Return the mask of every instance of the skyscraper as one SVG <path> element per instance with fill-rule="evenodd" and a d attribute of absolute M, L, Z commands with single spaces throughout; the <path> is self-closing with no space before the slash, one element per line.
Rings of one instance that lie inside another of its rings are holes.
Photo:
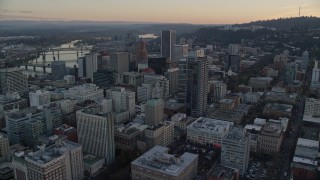
<path fill-rule="evenodd" d="M 148 55 L 146 47 L 146 43 L 141 39 L 140 40 L 137 44 L 137 47 L 136 58 L 139 64 L 140 63 L 147 63 L 148 59 Z"/>
<path fill-rule="evenodd" d="M 302 58 L 301 69 L 303 70 L 307 70 L 309 62 L 309 53 L 310 52 L 306 51 L 302 54 Z"/>
<path fill-rule="evenodd" d="M 94 73 L 98 70 L 97 61 L 97 54 L 93 53 L 89 53 L 85 55 L 86 63 L 86 77 L 91 79 L 92 81 L 93 79 L 93 73 Z"/>
<path fill-rule="evenodd" d="M 152 99 L 148 101 L 147 102 L 145 105 L 145 124 L 152 126 L 156 125 L 162 122 L 163 122 L 164 112 L 164 103 L 162 99 Z"/>
<path fill-rule="evenodd" d="M 111 113 L 102 113 L 100 107 L 92 106 L 76 112 L 78 138 L 79 142 L 82 146 L 84 151 L 97 156 L 104 157 L 105 159 L 105 164 L 109 165 L 109 164 L 113 162 L 115 158 L 115 153 L 114 130 L 114 123 L 112 118 Z"/>
<path fill-rule="evenodd" d="M 187 111 L 191 116 L 196 117 L 204 116 L 207 112 L 207 103 L 208 87 L 207 82 L 208 84 L 208 62 L 206 58 L 194 57 L 190 57 L 188 58 L 187 67 L 187 80 L 186 103 Z"/>
<path fill-rule="evenodd" d="M 63 79 L 63 78 L 66 73 L 66 65 L 65 61 L 54 61 L 52 62 L 51 63 L 51 67 L 52 71 L 51 72 L 52 76 L 52 80 L 59 80 Z"/>
<path fill-rule="evenodd" d="M 162 30 L 161 35 L 161 54 L 164 58 L 165 57 L 169 58 L 170 62 L 173 61 L 174 47 L 174 46 L 176 43 L 176 31 L 174 30 Z"/>
<path fill-rule="evenodd" d="M 318 61 L 315 61 L 315 63 L 314 67 L 312 71 L 312 75 L 311 86 L 313 88 L 319 88 L 320 86 L 320 81 L 319 83 L 320 79 L 320 68 L 318 66 Z"/>
<path fill-rule="evenodd" d="M 181 45 L 176 44 L 175 46 L 174 44 L 174 53 L 173 58 L 174 62 L 180 62 L 178 61 L 182 58 L 186 58 L 188 55 L 189 46 L 187 44 Z"/>
<path fill-rule="evenodd" d="M 22 73 L 23 69 L 15 68 L 6 68 L 4 69 L 0 69 L 0 94 L 6 95 L 5 94 L 8 92 L 18 92 L 20 95 L 26 93 L 28 89 L 28 81 L 27 76 Z"/>
<path fill-rule="evenodd" d="M 124 72 L 128 72 L 129 70 L 129 56 L 127 52 L 116 52 L 111 55 L 111 70 L 112 70 L 119 74 Z"/>
<path fill-rule="evenodd" d="M 227 54 L 225 55 L 224 64 L 224 70 L 226 71 L 231 70 L 236 73 L 240 71 L 240 55 L 232 54 Z"/>

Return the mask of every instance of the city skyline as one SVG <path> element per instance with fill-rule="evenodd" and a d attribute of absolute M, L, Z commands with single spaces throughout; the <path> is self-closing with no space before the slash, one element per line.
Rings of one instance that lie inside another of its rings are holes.
<path fill-rule="evenodd" d="M 270 19 L 285 17 L 295 17 L 299 16 L 299 7 L 301 7 L 300 16 L 320 16 L 320 2 L 316 0 L 307 0 L 302 2 L 301 0 L 287 0 L 279 1 L 273 0 L 261 2 L 250 0 L 241 1 L 228 0 L 223 2 L 206 0 L 201 0 L 196 2 L 189 0 L 166 1 L 144 0 L 138 0 L 133 2 L 121 0 L 117 1 L 112 0 L 107 2 L 99 0 L 90 1 L 80 0 L 76 0 L 64 1 L 60 0 L 54 1 L 43 1 L 31 0 L 27 3 L 22 3 L 17 0 L 0 0 L 0 20 L 46 20 L 50 21 L 55 20 L 70 21 L 74 20 L 79 21 L 118 21 L 141 22 L 172 23 L 212 24 L 228 24 L 250 22 L 250 21 Z"/>

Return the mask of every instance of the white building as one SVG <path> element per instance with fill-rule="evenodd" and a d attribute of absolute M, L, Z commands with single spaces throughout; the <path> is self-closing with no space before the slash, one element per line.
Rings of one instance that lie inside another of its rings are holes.
<path fill-rule="evenodd" d="M 71 75 L 66 75 L 65 74 L 64 79 L 67 83 L 68 84 L 74 84 L 75 82 L 75 76 Z"/>
<path fill-rule="evenodd" d="M 17 68 L 2 68 L 4 69 L 0 69 L 0 94 L 5 94 L 8 92 L 16 92 L 20 93 L 20 95 L 25 93 L 28 89 L 28 79 L 26 75 L 22 73 L 23 69 Z"/>
<path fill-rule="evenodd" d="M 187 127 L 187 141 L 206 145 L 221 144 L 222 142 L 222 138 L 228 133 L 230 128 L 233 126 L 233 122 L 229 122 L 220 120 L 213 119 L 202 117 L 201 117 Z"/>
<path fill-rule="evenodd" d="M 129 113 L 130 117 L 134 117 L 136 113 L 135 110 L 135 93 L 130 91 L 126 91 L 124 88 L 120 88 L 116 87 L 117 88 L 113 88 L 106 91 L 106 97 L 110 99 L 112 99 L 112 107 L 114 112 L 118 113 L 124 111 L 129 111 Z"/>
<path fill-rule="evenodd" d="M 314 88 L 320 88 L 320 80 L 319 82 L 320 78 L 320 68 L 318 66 L 318 61 L 315 61 L 315 63 L 312 73 L 311 87 Z"/>
<path fill-rule="evenodd" d="M 45 90 L 37 90 L 35 91 L 29 92 L 30 106 L 31 107 L 35 106 L 37 107 L 42 106 L 46 104 L 49 104 L 51 102 L 50 97 L 50 92 Z"/>
<path fill-rule="evenodd" d="M 72 113 L 75 109 L 76 104 L 76 100 L 68 99 L 64 99 L 60 101 L 59 102 L 59 103 L 62 115 L 63 114 L 67 114 Z"/>
<path fill-rule="evenodd" d="M 177 44 L 175 46 L 174 44 L 174 49 L 173 58 L 174 62 L 178 62 L 181 58 L 185 58 L 188 57 L 188 52 L 189 48 L 188 44 L 181 45 Z"/>
<path fill-rule="evenodd" d="M 165 77 L 161 75 L 151 74 L 145 74 L 143 78 L 143 83 L 146 84 L 151 84 L 153 87 L 153 91 L 161 90 L 159 91 L 161 92 L 162 90 L 162 97 L 152 97 L 155 98 L 165 98 L 169 96 L 170 90 L 169 84 L 170 84 L 168 79 Z M 157 95 L 153 94 L 155 95 L 153 96 L 159 96 Z"/>
<path fill-rule="evenodd" d="M 114 130 L 114 123 L 112 118 L 111 113 L 104 114 L 100 111 L 100 107 L 90 107 L 83 110 L 77 111 L 76 115 L 77 125 L 77 130 L 79 143 L 83 146 L 83 151 L 98 156 L 106 158 L 104 163 L 108 165 L 113 162 L 115 158 L 115 153 Z"/>
<path fill-rule="evenodd" d="M 249 134 L 245 132 L 243 128 L 233 127 L 225 137 L 223 138 L 221 148 L 221 164 L 225 166 L 231 167 L 239 170 L 241 175 L 243 176 L 246 172 L 248 167 L 250 152 L 250 139 Z"/>
<path fill-rule="evenodd" d="M 78 103 L 82 103 L 86 100 L 91 100 L 98 101 L 102 99 L 103 97 L 103 89 L 101 89 L 97 86 L 94 84 L 84 84 L 82 85 L 76 86 L 64 91 L 64 98 L 69 98 L 77 100 Z"/>

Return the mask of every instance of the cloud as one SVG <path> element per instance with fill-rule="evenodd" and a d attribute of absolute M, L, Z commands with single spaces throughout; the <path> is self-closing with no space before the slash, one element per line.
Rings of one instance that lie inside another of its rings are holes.
<path fill-rule="evenodd" d="M 0 9 L 1 14 L 2 13 L 9 14 L 17 14 L 15 13 L 22 14 L 30 14 L 35 13 L 33 11 L 23 10 L 14 10 L 4 9 Z"/>

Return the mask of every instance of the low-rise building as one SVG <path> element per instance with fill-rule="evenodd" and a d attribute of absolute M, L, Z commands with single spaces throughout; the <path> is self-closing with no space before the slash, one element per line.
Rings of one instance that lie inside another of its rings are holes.
<path fill-rule="evenodd" d="M 130 123 L 124 126 L 119 126 L 115 127 L 115 135 L 114 133 L 115 143 L 116 147 L 120 149 L 130 150 L 134 150 L 137 146 L 137 141 L 139 137 L 143 134 L 145 129 L 149 126 L 145 125 L 143 125 L 139 123 Z"/>
<path fill-rule="evenodd" d="M 91 100 L 98 101 L 102 99 L 103 99 L 103 89 L 101 89 L 97 86 L 94 84 L 84 84 L 82 85 L 76 86 L 64 91 L 64 98 L 69 98 L 77 100 L 78 103 L 82 103 L 87 100 Z"/>
<path fill-rule="evenodd" d="M 7 180 L 12 179 L 14 178 L 13 167 L 11 163 L 7 162 L 1 162 L 0 167 L 0 180 Z"/>
<path fill-rule="evenodd" d="M 239 180 L 239 171 L 236 169 L 232 168 L 228 166 L 224 166 L 220 164 L 215 164 L 212 169 L 208 172 L 207 179 L 208 180 Z"/>
<path fill-rule="evenodd" d="M 85 174 L 91 176 L 95 175 L 102 167 L 103 169 L 104 162 L 105 162 L 103 157 L 96 156 L 91 154 L 84 154 L 83 158 L 83 162 L 84 166 Z"/>
<path fill-rule="evenodd" d="M 270 77 L 251 77 L 249 81 L 249 86 L 253 87 L 255 89 L 265 89 L 269 87 L 271 82 L 274 79 Z"/>
<path fill-rule="evenodd" d="M 174 155 L 168 154 L 168 148 L 160 146 L 156 146 L 135 160 L 131 164 L 131 175 L 133 180 L 140 180 L 149 179 L 160 180 L 164 179 L 171 180 L 188 179 L 192 179 L 196 178 L 197 174 L 198 160 L 198 155 L 186 152 L 182 156 L 178 157 Z"/>
<path fill-rule="evenodd" d="M 226 121 L 233 122 L 235 124 L 241 124 L 243 120 L 245 113 L 241 111 L 226 110 L 222 109 L 218 109 L 214 111 L 213 112 L 208 114 L 207 117 L 209 118 L 221 120 Z"/>
<path fill-rule="evenodd" d="M 294 179 L 304 179 L 308 180 L 319 179 L 319 165 L 318 161 L 314 158 L 319 156 L 319 141 L 312 140 L 300 138 L 298 138 L 298 141 L 296 145 L 295 152 L 291 165 L 292 174 Z"/>
<path fill-rule="evenodd" d="M 293 107 L 292 105 L 276 103 L 270 103 L 266 104 L 263 110 L 263 115 L 265 116 L 277 118 L 282 117 L 286 117 L 290 118 L 292 115 L 292 111 Z"/>
<path fill-rule="evenodd" d="M 221 99 L 219 102 L 219 107 L 220 109 L 229 110 L 233 110 L 235 107 L 235 101 L 231 99 Z"/>
<path fill-rule="evenodd" d="M 188 126 L 187 129 L 187 141 L 206 145 L 221 144 L 222 142 L 222 138 L 228 133 L 230 128 L 233 126 L 233 122 L 229 122 L 220 120 L 207 118 L 203 117 L 200 117 L 195 121 Z"/>

